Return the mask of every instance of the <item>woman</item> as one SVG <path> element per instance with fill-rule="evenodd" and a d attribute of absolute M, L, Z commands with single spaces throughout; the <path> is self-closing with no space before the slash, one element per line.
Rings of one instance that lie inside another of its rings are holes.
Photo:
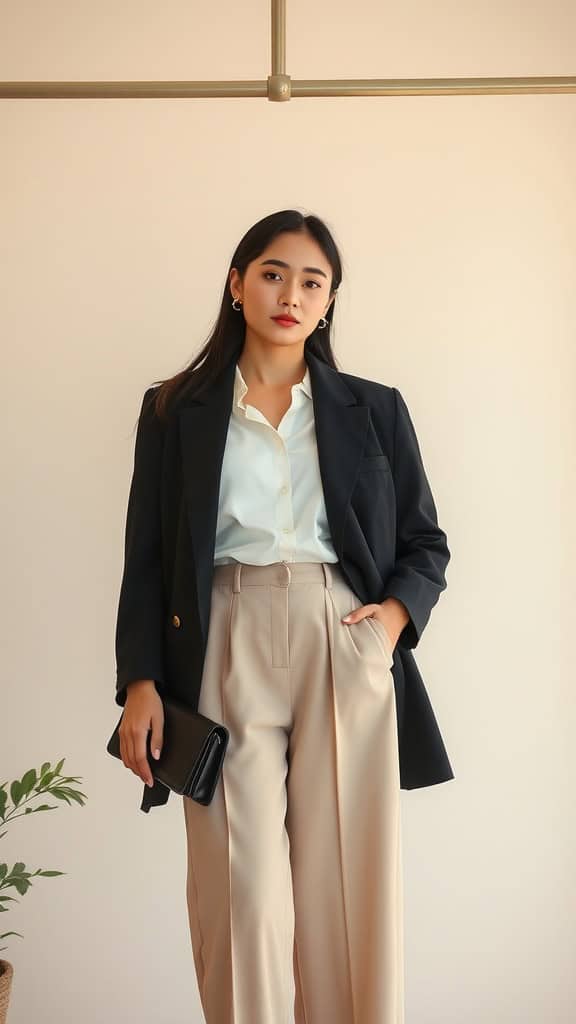
<path fill-rule="evenodd" d="M 146 782 L 141 810 L 167 802 L 169 790 L 153 781 L 145 751 L 149 731 L 152 751 L 162 749 L 163 693 L 170 693 L 230 729 L 221 779 L 208 807 L 183 797 L 188 856 L 187 901 L 195 969 L 207 1024 L 277 1024 L 289 1018 L 291 966 L 295 988 L 295 1024 L 400 1024 L 403 1020 L 403 970 L 400 790 L 443 782 L 454 776 L 412 652 L 446 583 L 444 572 L 450 558 L 406 404 L 397 388 L 338 371 L 329 341 L 335 300 L 342 274 L 338 249 L 326 225 L 318 218 L 287 209 L 263 218 L 246 233 L 233 255 L 216 326 L 203 350 L 182 372 L 145 392 L 139 419 L 126 525 L 125 562 L 118 610 L 116 702 L 125 709 L 120 732 L 123 764 Z"/>

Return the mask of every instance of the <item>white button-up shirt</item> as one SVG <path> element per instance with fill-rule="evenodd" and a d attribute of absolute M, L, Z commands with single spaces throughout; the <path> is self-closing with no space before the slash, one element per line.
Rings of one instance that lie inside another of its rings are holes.
<path fill-rule="evenodd" d="M 319 468 L 309 367 L 301 381 L 291 387 L 291 403 L 276 429 L 257 408 L 242 400 L 249 389 L 236 363 L 233 402 L 223 460 L 219 497 L 214 565 L 238 561 L 250 564 L 268 564 L 281 561 L 338 562 L 328 524 Z"/>

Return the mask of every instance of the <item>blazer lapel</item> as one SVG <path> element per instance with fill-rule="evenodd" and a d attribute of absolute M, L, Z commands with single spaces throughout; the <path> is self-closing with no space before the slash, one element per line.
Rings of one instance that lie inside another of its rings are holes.
<path fill-rule="evenodd" d="M 225 445 L 232 405 L 237 355 L 234 355 L 210 389 L 182 406 L 178 413 L 182 456 L 183 490 L 194 558 L 200 622 L 205 644 L 207 640 L 220 481 Z M 338 370 L 332 368 L 305 348 L 304 355 L 310 371 L 320 472 L 328 521 L 334 546 L 339 559 L 343 561 L 343 534 L 349 502 L 363 452 L 370 420 L 368 406 L 359 405 Z"/>

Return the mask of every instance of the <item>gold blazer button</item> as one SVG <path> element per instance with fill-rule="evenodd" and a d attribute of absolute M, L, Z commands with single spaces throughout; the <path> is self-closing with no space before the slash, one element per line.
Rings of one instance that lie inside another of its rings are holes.
<path fill-rule="evenodd" d="M 181 621 L 178 615 L 176 613 L 172 618 L 172 623 L 176 628 L 180 627 L 181 623 Z"/>

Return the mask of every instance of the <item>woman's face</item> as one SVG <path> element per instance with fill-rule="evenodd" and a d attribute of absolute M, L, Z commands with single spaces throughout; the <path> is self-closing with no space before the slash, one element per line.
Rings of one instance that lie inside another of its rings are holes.
<path fill-rule="evenodd" d="M 232 298 L 240 298 L 247 327 L 246 340 L 250 337 L 283 346 L 296 343 L 302 344 L 317 326 L 320 318 L 324 316 L 333 298 L 330 292 L 332 273 L 331 267 L 318 243 L 305 233 L 282 233 L 266 248 L 259 257 L 248 265 L 243 282 L 236 268 L 231 269 L 230 286 Z M 273 318 L 284 313 L 288 313 L 299 322 L 289 327 L 277 324 Z"/>

